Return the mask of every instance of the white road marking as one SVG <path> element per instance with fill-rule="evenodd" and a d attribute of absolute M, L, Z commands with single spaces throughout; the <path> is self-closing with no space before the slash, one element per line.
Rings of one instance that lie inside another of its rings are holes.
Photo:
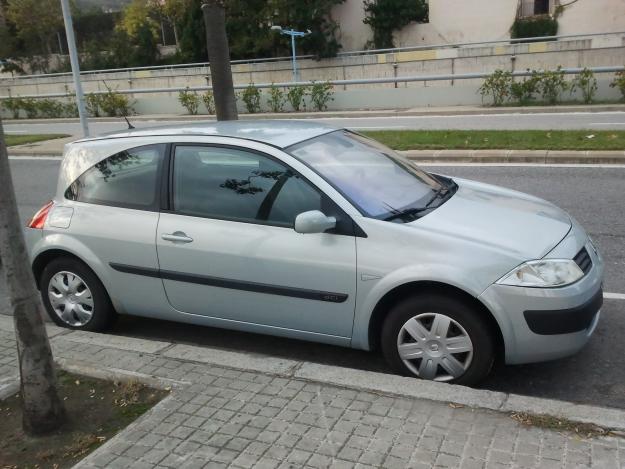
<path fill-rule="evenodd" d="M 19 156 L 8 156 L 9 160 L 44 160 L 48 161 L 53 160 L 58 161 L 62 160 L 62 156 L 21 156 L 17 155 Z"/>
<path fill-rule="evenodd" d="M 620 293 L 616 293 L 604 292 L 603 297 L 606 299 L 612 299 L 621 300 L 625 300 L 625 294 Z"/>
<path fill-rule="evenodd" d="M 403 126 L 391 126 L 393 127 L 387 126 L 350 126 L 346 128 L 357 130 L 388 130 L 409 129 L 409 127 Z"/>
<path fill-rule="evenodd" d="M 8 133 L 14 134 L 18 134 L 25 133 L 28 131 L 24 130 L 6 130 L 5 133 L 10 134 Z"/>
<path fill-rule="evenodd" d="M 614 168 L 625 168 L 625 164 L 554 164 L 532 163 L 465 163 L 443 162 L 421 162 L 417 160 L 410 160 L 413 161 L 419 166 L 427 167 L 428 166 L 438 166 L 443 167 L 447 166 L 452 167 L 480 167 L 478 166 L 487 167 L 531 167 L 554 168 L 597 168 L 601 169 Z"/>

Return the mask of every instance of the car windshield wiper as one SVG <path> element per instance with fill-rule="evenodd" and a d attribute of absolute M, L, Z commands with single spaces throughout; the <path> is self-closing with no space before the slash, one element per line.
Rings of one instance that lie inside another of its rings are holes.
<path fill-rule="evenodd" d="M 443 197 L 450 192 L 450 188 L 443 186 L 436 190 L 430 200 L 422 207 L 414 207 L 406 208 L 401 210 L 395 209 L 389 205 L 385 203 L 387 207 L 391 208 L 391 215 L 390 215 L 382 220 L 386 221 L 391 221 L 400 218 L 406 218 L 411 217 L 413 218 L 420 213 L 430 209 L 432 204 L 438 199 Z"/>

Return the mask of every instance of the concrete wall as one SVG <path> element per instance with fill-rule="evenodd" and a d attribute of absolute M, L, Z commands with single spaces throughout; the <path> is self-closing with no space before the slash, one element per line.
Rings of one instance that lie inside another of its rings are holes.
<path fill-rule="evenodd" d="M 517 13 L 518 0 L 431 0 L 429 4 L 430 12 L 430 22 L 426 24 L 411 24 L 394 34 L 396 47 L 433 44 L 449 44 L 457 42 L 472 42 L 505 39 L 510 37 L 510 29 Z M 589 33 L 625 31 L 625 0 L 579 0 L 566 7 L 558 19 L 559 27 L 558 34 L 564 35 Z M 332 16 L 340 23 L 340 41 L 344 50 L 362 50 L 372 37 L 371 29 L 361 21 L 365 18 L 363 0 L 346 0 L 346 2 L 334 8 Z M 552 11 L 557 3 L 552 0 Z M 570 3 L 566 0 L 559 3 Z"/>
<path fill-rule="evenodd" d="M 623 66 L 625 54 L 625 35 L 614 35 L 578 40 L 569 40 L 523 44 L 431 49 L 393 53 L 338 57 L 319 61 L 303 60 L 299 63 L 303 80 L 334 80 L 402 76 L 491 72 L 497 69 L 515 70 L 533 69 L 552 69 L 560 65 L 564 67 Z M 106 90 L 105 84 L 114 89 L 185 87 L 186 86 L 207 86 L 210 72 L 207 67 L 143 70 L 83 75 L 83 85 L 86 92 Z M 279 61 L 253 64 L 233 64 L 234 80 L 236 84 L 283 82 L 291 81 L 291 61 Z M 72 89 L 71 75 L 50 77 L 24 78 L 8 78 L 0 80 L 0 95 L 22 95 L 64 92 L 66 87 Z M 371 88 L 373 85 L 358 85 L 349 88 Z M 381 88 L 394 86 L 390 85 L 375 85 Z"/>

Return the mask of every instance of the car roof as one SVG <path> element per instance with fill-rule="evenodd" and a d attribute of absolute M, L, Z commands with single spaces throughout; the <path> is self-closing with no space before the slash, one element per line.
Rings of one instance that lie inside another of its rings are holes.
<path fill-rule="evenodd" d="M 338 130 L 338 128 L 314 121 L 300 120 L 264 120 L 212 121 L 196 121 L 191 123 L 143 128 L 126 129 L 80 140 L 77 142 L 86 142 L 96 140 L 136 137 L 163 136 L 183 136 L 187 135 L 202 136 L 216 136 L 248 139 L 268 144 L 280 148 L 284 148 L 314 137 Z"/>

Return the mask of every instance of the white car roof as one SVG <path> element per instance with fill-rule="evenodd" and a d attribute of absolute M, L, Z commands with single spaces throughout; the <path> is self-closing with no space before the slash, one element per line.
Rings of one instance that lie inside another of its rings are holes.
<path fill-rule="evenodd" d="M 331 126 L 313 121 L 297 120 L 264 120 L 255 120 L 223 121 L 218 122 L 210 121 L 205 122 L 199 121 L 185 124 L 160 126 L 144 128 L 127 129 L 80 140 L 77 142 L 85 142 L 97 140 L 136 137 L 163 136 L 217 136 L 247 139 L 264 143 L 280 148 L 284 148 L 308 139 L 334 131 L 339 129 Z"/>

